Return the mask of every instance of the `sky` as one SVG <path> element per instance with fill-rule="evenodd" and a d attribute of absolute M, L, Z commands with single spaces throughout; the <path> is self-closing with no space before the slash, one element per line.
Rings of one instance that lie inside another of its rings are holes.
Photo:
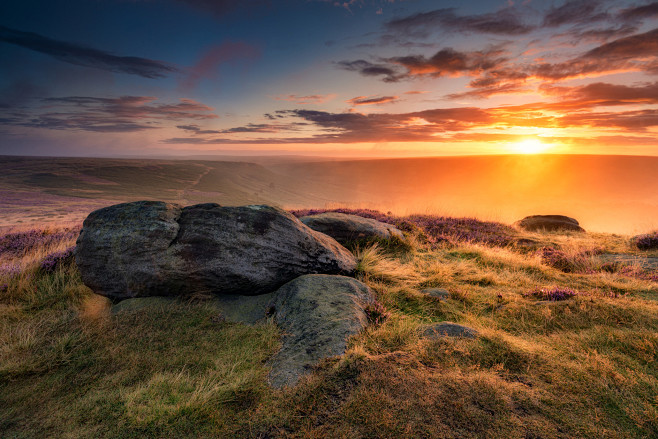
<path fill-rule="evenodd" d="M 443 1 L 399 0 L 6 0 L 0 3 L 0 154 L 62 156 L 182 156 L 228 154 L 293 154 L 345 157 L 385 157 L 540 153 L 658 155 L 658 1 L 532 0 Z"/>

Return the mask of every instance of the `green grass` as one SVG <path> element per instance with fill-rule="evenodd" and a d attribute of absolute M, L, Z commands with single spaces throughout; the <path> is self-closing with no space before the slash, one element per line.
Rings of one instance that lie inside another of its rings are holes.
<path fill-rule="evenodd" d="M 326 359 L 295 387 L 276 391 L 267 386 L 268 360 L 279 346 L 279 330 L 270 322 L 249 326 L 221 322 L 213 309 L 201 303 L 183 302 L 166 307 L 111 313 L 109 302 L 84 288 L 72 262 L 48 274 L 37 269 L 43 254 L 73 244 L 66 241 L 47 249 L 40 249 L 14 260 L 5 258 L 0 263 L 21 263 L 23 272 L 17 277 L 0 277 L 7 287 L 0 295 L 0 436 L 10 438 L 66 437 L 71 438 L 186 438 L 201 437 L 254 438 L 397 438 L 401 437 L 492 438 L 650 438 L 658 435 L 658 284 L 616 272 L 566 273 L 544 264 L 536 253 L 464 243 L 431 249 L 415 242 L 411 249 L 378 245 L 355 248 L 359 260 L 358 277 L 372 287 L 389 316 L 352 339 L 345 357 Z M 608 251 L 633 253 L 625 237 L 609 235 L 562 236 L 557 234 L 530 234 L 526 235 L 576 255 L 581 249 L 601 247 Z M 418 332 L 423 324 L 448 320 L 475 328 L 481 335 L 476 339 L 421 339 Z M 558 286 L 575 289 L 581 294 L 561 302 L 541 303 L 525 294 L 533 290 Z M 419 291 L 428 287 L 445 287 L 452 295 L 444 302 L 424 295 Z"/>

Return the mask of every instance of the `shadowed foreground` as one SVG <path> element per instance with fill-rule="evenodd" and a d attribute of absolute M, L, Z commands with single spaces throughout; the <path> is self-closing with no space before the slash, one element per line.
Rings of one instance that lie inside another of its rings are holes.
<path fill-rule="evenodd" d="M 166 306 L 110 312 L 110 302 L 85 288 L 67 250 L 75 243 L 76 230 L 52 229 L 0 236 L 0 430 L 2 437 L 200 437 L 424 437 L 582 437 L 635 438 L 658 436 L 658 301 L 658 274 L 653 264 L 658 250 L 639 251 L 627 237 L 599 234 L 524 233 L 501 224 L 425 216 L 401 218 L 365 211 L 358 213 L 396 224 L 412 239 L 409 247 L 378 245 L 352 247 L 359 261 L 358 278 L 373 289 L 381 306 L 370 311 L 371 326 L 350 341 L 346 356 L 326 360 L 295 387 L 277 391 L 267 386 L 268 361 L 279 347 L 279 330 L 269 321 L 252 326 L 226 322 L 200 295 Z M 475 338 L 421 337 L 428 324 L 444 321 L 459 323 L 478 331 Z M 441 298 L 422 293 L 427 288 L 445 288 L 449 294 Z"/>

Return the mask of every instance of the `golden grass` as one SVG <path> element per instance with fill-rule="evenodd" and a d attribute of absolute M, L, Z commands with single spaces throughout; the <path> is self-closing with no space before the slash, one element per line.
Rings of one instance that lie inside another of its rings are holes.
<path fill-rule="evenodd" d="M 213 310 L 202 303 L 175 303 L 166 308 L 136 310 L 111 314 L 109 300 L 93 295 L 81 282 L 75 266 L 70 263 L 49 274 L 38 270 L 39 261 L 49 252 L 67 247 L 72 242 L 61 242 L 48 249 L 38 248 L 19 261 L 23 271 L 18 277 L 0 279 L 9 286 L 0 297 L 0 431 L 3 437 L 102 437 L 115 438 L 170 437 L 319 438 L 480 437 L 603 438 L 658 437 L 658 283 L 617 272 L 564 272 L 544 264 L 537 253 L 467 243 L 431 249 L 416 242 L 409 249 L 391 249 L 379 245 L 357 248 L 358 277 L 372 287 L 389 316 L 382 324 L 372 325 L 351 340 L 345 356 L 325 360 L 295 387 L 274 391 L 267 386 L 268 360 L 278 347 L 278 329 L 270 322 L 253 326 L 217 322 Z M 601 247 L 607 251 L 643 254 L 630 248 L 626 237 L 591 234 L 562 235 L 551 233 L 524 235 L 575 257 L 586 249 Z M 420 330 L 426 323 L 451 321 L 472 327 L 481 334 L 475 339 L 423 339 Z M 525 295 L 534 289 L 568 287 L 581 293 L 569 300 L 546 303 Z M 433 299 L 420 291 L 428 287 L 443 287 L 451 293 L 448 300 Z M 585 269 L 596 268 L 597 259 L 586 260 Z"/>

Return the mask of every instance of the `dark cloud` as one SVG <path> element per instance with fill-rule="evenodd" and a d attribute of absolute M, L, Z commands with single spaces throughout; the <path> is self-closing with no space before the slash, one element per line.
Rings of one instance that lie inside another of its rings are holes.
<path fill-rule="evenodd" d="M 485 71 L 502 66 L 507 60 L 502 49 L 494 48 L 482 51 L 464 52 L 457 51 L 451 48 L 443 48 L 430 57 L 422 55 L 410 55 L 384 58 L 380 64 L 374 64 L 364 60 L 348 61 L 339 62 L 339 66 L 347 70 L 359 72 L 362 76 L 380 76 L 384 82 L 395 82 L 404 79 L 425 76 L 437 77 L 458 74 L 478 75 Z"/>
<path fill-rule="evenodd" d="M 217 118 L 212 108 L 190 99 L 181 99 L 179 103 L 173 104 L 153 104 L 156 98 L 141 96 L 127 96 L 116 98 L 107 98 L 72 96 L 71 97 L 47 98 L 42 100 L 42 105 L 18 116 L 14 116 L 8 121 L 6 117 L 3 124 L 28 127 L 66 130 L 100 132 L 133 132 L 161 128 L 163 121 L 196 120 L 207 120 Z M 186 126 L 194 132 L 194 125 Z"/>
<path fill-rule="evenodd" d="M 552 7 L 546 14 L 543 21 L 543 25 L 547 27 L 557 27 L 566 24 L 588 24 L 593 22 L 606 20 L 610 18 L 609 14 L 602 10 L 603 1 L 597 0 L 568 0 L 558 7 Z"/>
<path fill-rule="evenodd" d="M 397 102 L 399 96 L 359 96 L 354 98 L 347 100 L 347 102 L 354 106 L 365 105 L 378 105 L 390 103 Z"/>
<path fill-rule="evenodd" d="M 658 55 L 658 28 L 647 32 L 618 39 L 597 47 L 574 59 L 555 64 L 543 63 L 535 65 L 530 68 L 531 73 L 540 79 L 559 80 L 590 74 L 600 74 L 615 71 L 650 71 L 653 66 Z"/>
<path fill-rule="evenodd" d="M 455 8 L 444 8 L 415 14 L 405 17 L 392 20 L 386 23 L 386 30 L 418 37 L 426 37 L 437 29 L 441 29 L 466 32 L 513 36 L 526 34 L 533 30 L 533 26 L 524 24 L 514 8 L 506 8 L 492 13 L 460 16 L 455 13 Z"/>
<path fill-rule="evenodd" d="M 380 77 L 385 82 L 397 82 L 405 76 L 401 70 L 396 67 L 389 64 L 376 64 L 360 59 L 362 60 L 348 61 L 343 61 L 336 63 L 339 67 L 345 70 L 357 72 L 363 76 L 372 77 Z"/>
<path fill-rule="evenodd" d="M 437 77 L 457 73 L 478 74 L 487 70 L 493 69 L 505 63 L 507 59 L 501 55 L 504 53 L 502 50 L 496 49 L 486 51 L 464 52 L 455 51 L 451 48 L 445 48 L 440 50 L 428 58 L 421 55 L 413 55 L 388 58 L 386 61 L 400 65 L 406 68 L 409 76 L 426 75 Z"/>
<path fill-rule="evenodd" d="M 188 132 L 192 132 L 192 133 L 201 135 L 206 134 L 218 134 L 222 133 L 222 131 L 216 130 L 208 130 L 202 129 L 199 125 L 195 125 L 192 124 L 188 125 L 179 125 L 175 127 L 178 128 Z"/>
<path fill-rule="evenodd" d="M 65 42 L 53 39 L 34 33 L 20 31 L 0 26 L 0 41 L 19 46 L 51 56 L 61 61 L 76 65 L 100 69 L 120 73 L 132 74 L 148 78 L 162 78 L 178 70 L 174 67 L 163 62 L 144 58 L 128 56 L 117 56 L 107 52 L 77 44 Z"/>
<path fill-rule="evenodd" d="M 346 143 L 392 141 L 441 141 L 441 136 L 450 137 L 456 132 L 467 130 L 493 121 L 492 117 L 484 110 L 476 108 L 449 108 L 399 114 L 382 114 L 334 113 L 301 109 L 293 110 L 284 110 L 277 113 L 287 118 L 302 118 L 304 126 L 309 123 L 325 132 L 304 137 L 266 138 L 252 138 L 200 137 L 167 139 L 164 143 L 205 143 L 209 144 L 238 143 L 256 144 L 261 143 L 330 143 L 337 142 Z M 265 132 L 273 127 L 266 124 L 262 126 L 251 124 L 255 129 L 251 131 L 243 130 L 239 127 L 225 130 L 224 133 Z M 278 131 L 289 130 L 291 126 L 294 131 L 299 124 L 294 122 L 275 126 Z"/>
<path fill-rule="evenodd" d="M 621 19 L 630 20 L 640 19 L 658 16 L 658 2 L 654 2 L 641 6 L 633 7 L 625 9 L 619 12 L 619 16 Z"/>

